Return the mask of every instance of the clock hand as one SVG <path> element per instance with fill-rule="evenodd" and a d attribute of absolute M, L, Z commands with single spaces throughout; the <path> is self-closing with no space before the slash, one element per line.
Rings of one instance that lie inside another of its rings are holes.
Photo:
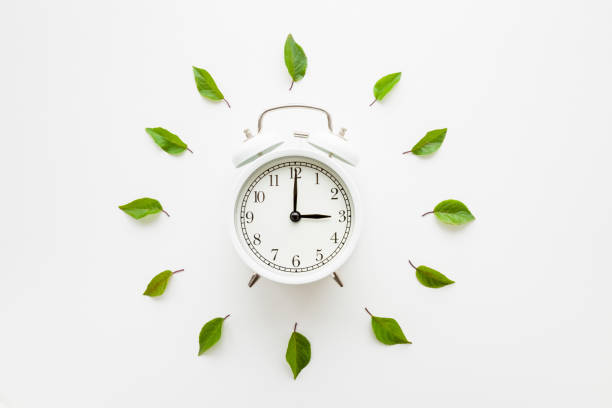
<path fill-rule="evenodd" d="M 328 218 L 332 217 L 330 215 L 316 214 L 301 214 L 301 218 L 320 219 L 324 218 Z"/>
<path fill-rule="evenodd" d="M 297 186 L 297 182 L 298 176 L 297 169 L 296 167 L 294 177 L 293 196 L 293 212 L 297 212 L 297 199 L 298 193 Z"/>
<path fill-rule="evenodd" d="M 301 215 L 297 210 L 297 198 L 298 194 L 297 185 L 298 173 L 296 167 L 294 176 L 293 197 L 293 210 L 290 214 L 289 217 L 292 222 L 297 222 L 301 219 Z"/>

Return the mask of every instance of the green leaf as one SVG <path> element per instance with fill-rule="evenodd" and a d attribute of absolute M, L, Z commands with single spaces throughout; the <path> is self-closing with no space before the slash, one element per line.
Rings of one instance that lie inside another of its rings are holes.
<path fill-rule="evenodd" d="M 286 360 L 291 368 L 295 380 L 301 371 L 301 370 L 308 365 L 311 357 L 311 351 L 310 344 L 307 338 L 298 332 L 296 331 L 297 323 L 296 323 L 292 334 L 289 341 L 286 353 Z"/>
<path fill-rule="evenodd" d="M 292 79 L 292 83 L 290 89 L 293 87 L 293 83 L 299 81 L 305 76 L 307 65 L 307 58 L 301 46 L 295 42 L 291 34 L 290 33 L 287 37 L 284 48 L 284 54 L 285 64 Z"/>
<path fill-rule="evenodd" d="M 173 272 L 169 270 L 165 270 L 154 277 L 149 283 L 143 295 L 154 297 L 162 295 L 164 293 L 168 283 L 169 279 L 176 273 L 183 271 L 183 269 L 181 269 Z"/>
<path fill-rule="evenodd" d="M 374 95 L 375 99 L 370 105 L 370 106 L 377 100 L 382 100 L 391 89 L 400 81 L 401 77 L 401 72 L 390 74 L 379 79 L 375 84 L 373 90 Z"/>
<path fill-rule="evenodd" d="M 199 350 L 198 355 L 202 354 L 212 347 L 213 345 L 217 343 L 221 336 L 223 324 L 225 320 L 230 315 L 228 315 L 223 318 L 219 317 L 213 319 L 206 323 L 202 328 L 200 332 L 199 339 Z"/>
<path fill-rule="evenodd" d="M 367 308 L 365 308 L 366 312 L 371 316 L 371 323 L 374 334 L 379 341 L 387 345 L 404 344 L 413 344 L 407 340 L 399 325 L 396 320 L 392 318 L 380 317 L 372 315 Z"/>
<path fill-rule="evenodd" d="M 168 281 L 172 275 L 172 271 L 168 270 L 165 270 L 154 277 L 149 283 L 143 295 L 154 297 L 159 296 L 163 294 L 167 286 Z"/>
<path fill-rule="evenodd" d="M 443 287 L 447 285 L 456 283 L 441 273 L 433 269 L 423 265 L 416 267 L 409 261 L 410 265 L 414 268 L 416 272 L 416 276 L 420 283 L 425 286 L 431 288 L 438 288 Z"/>
<path fill-rule="evenodd" d="M 169 215 L 162 207 L 158 200 L 150 198 L 141 198 L 133 201 L 129 203 L 119 206 L 120 209 L 134 218 L 139 219 L 151 214 L 155 214 L 160 212 L 164 212 L 168 217 Z"/>
<path fill-rule="evenodd" d="M 215 101 L 222 100 L 230 107 L 229 102 L 225 98 L 221 91 L 220 91 L 211 75 L 204 69 L 193 66 L 193 71 L 195 80 L 199 93 L 204 97 Z"/>
<path fill-rule="evenodd" d="M 165 129 L 160 127 L 154 128 L 145 128 L 146 132 L 152 137 L 156 144 L 160 146 L 163 150 L 170 154 L 179 154 L 187 150 L 193 153 L 183 141 L 176 135 Z"/>
<path fill-rule="evenodd" d="M 438 129 L 429 131 L 418 143 L 416 143 L 410 151 L 404 153 L 412 153 L 419 156 L 426 155 L 433 153 L 439 149 L 443 142 L 445 138 L 447 132 L 447 128 L 442 129 Z"/>
<path fill-rule="evenodd" d="M 465 204 L 457 200 L 451 199 L 440 202 L 433 210 L 422 215 L 423 216 L 432 213 L 441 221 L 448 224 L 457 225 L 461 225 L 466 223 L 475 219 L 474 217 Z"/>

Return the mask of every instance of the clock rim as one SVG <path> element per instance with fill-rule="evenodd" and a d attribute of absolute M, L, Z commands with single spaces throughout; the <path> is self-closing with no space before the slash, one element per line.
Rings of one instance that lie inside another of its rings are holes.
<path fill-rule="evenodd" d="M 351 174 L 344 169 L 341 164 L 328 156 L 313 149 L 292 147 L 271 152 L 248 164 L 239 175 L 232 196 L 230 234 L 235 250 L 246 265 L 254 272 L 266 278 L 279 283 L 290 284 L 306 284 L 322 279 L 337 271 L 348 259 L 354 250 L 360 234 L 361 224 L 359 219 L 361 207 L 358 190 Z M 285 157 L 296 157 L 294 156 L 309 158 L 320 162 L 334 171 L 342 181 L 349 192 L 352 203 L 352 226 L 347 240 L 339 254 L 334 257 L 329 263 L 313 271 L 294 273 L 270 270 L 255 260 L 241 244 L 236 223 L 236 210 L 241 190 L 247 180 L 254 172 L 258 168 L 272 161 Z"/>

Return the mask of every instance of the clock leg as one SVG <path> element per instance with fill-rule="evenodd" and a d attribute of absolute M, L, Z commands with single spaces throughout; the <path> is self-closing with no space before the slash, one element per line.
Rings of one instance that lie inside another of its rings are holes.
<path fill-rule="evenodd" d="M 258 280 L 260 277 L 260 275 L 258 274 L 253 274 L 250 279 L 248 283 L 248 287 L 252 287 Z"/>
<path fill-rule="evenodd" d="M 344 286 L 342 282 L 336 272 L 334 272 L 333 274 L 332 272 L 332 277 L 340 287 L 342 287 Z"/>

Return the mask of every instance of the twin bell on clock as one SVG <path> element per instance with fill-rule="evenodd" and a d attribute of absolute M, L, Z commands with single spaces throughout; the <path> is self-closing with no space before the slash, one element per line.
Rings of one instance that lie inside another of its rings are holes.
<path fill-rule="evenodd" d="M 277 282 L 289 284 L 302 284 L 312 282 L 331 275 L 341 287 L 342 283 L 337 272 L 351 254 L 357 242 L 362 218 L 359 195 L 351 173 L 359 160 L 344 137 L 345 129 L 334 135 L 330 114 L 321 108 L 303 105 L 285 105 L 266 110 L 259 117 L 257 134 L 253 135 L 249 130 L 245 130 L 247 139 L 233 156 L 233 163 L 240 171 L 233 197 L 234 201 L 231 228 L 231 237 L 236 250 L 241 258 L 253 272 L 248 286 L 252 286 L 261 276 Z M 264 115 L 272 111 L 297 108 L 317 110 L 326 115 L 328 130 L 323 132 L 281 134 L 262 129 Z"/>

